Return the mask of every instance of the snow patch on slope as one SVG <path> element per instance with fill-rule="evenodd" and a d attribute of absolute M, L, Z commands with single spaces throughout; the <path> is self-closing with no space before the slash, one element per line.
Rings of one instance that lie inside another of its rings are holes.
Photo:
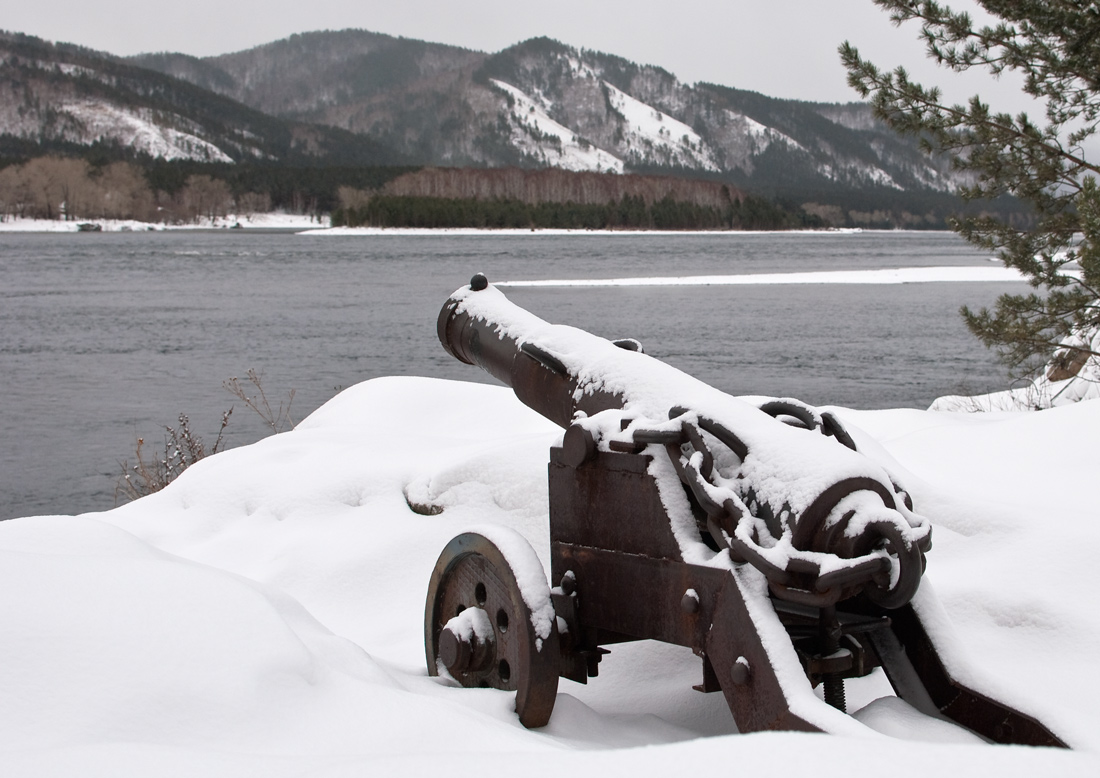
<path fill-rule="evenodd" d="M 868 180 L 872 183 L 900 190 L 903 189 L 887 172 L 877 167 L 866 167 L 861 170 Z"/>
<path fill-rule="evenodd" d="M 232 158 L 216 146 L 194 135 L 154 123 L 144 112 L 137 113 L 128 111 L 102 101 L 82 100 L 63 103 L 59 108 L 77 120 L 84 129 L 85 140 L 91 141 L 105 139 L 114 140 L 137 151 L 168 160 L 179 159 L 188 159 L 212 162 L 233 162 Z"/>
<path fill-rule="evenodd" d="M 565 58 L 570 67 L 572 76 L 576 78 L 578 77 L 593 80 L 598 80 L 599 76 L 593 68 L 579 59 L 571 56 Z"/>
<path fill-rule="evenodd" d="M 879 167 L 857 162 L 842 166 L 839 170 L 833 165 L 820 162 L 817 165 L 817 172 L 824 177 L 832 181 L 846 182 L 850 184 L 867 185 L 877 185 L 904 191 L 904 187 L 897 183 L 889 173 Z"/>
<path fill-rule="evenodd" d="M 519 89 L 502 81 L 493 79 L 492 83 L 513 99 L 509 117 L 512 127 L 511 141 L 514 146 L 541 163 L 573 171 L 589 171 L 623 173 L 624 168 L 622 160 L 580 138 L 575 132 L 551 118 L 547 112 L 548 106 L 546 99 L 540 95 L 530 96 Z"/>
<path fill-rule="evenodd" d="M 754 152 L 758 154 L 762 153 L 773 143 L 781 143 L 791 148 L 809 153 L 808 149 L 789 136 L 773 128 L 763 124 L 745 115 L 727 109 L 725 113 L 730 121 L 743 127 L 744 133 L 754 142 Z"/>
<path fill-rule="evenodd" d="M 773 144 L 778 143 L 811 156 L 816 157 L 808 148 L 784 133 L 737 112 L 726 110 L 726 114 L 731 123 L 740 127 L 751 143 L 753 156 L 761 154 Z M 880 167 L 858 163 L 843 168 L 843 174 L 833 165 L 817 160 L 817 172 L 829 180 L 840 180 L 844 178 L 854 178 L 865 184 L 874 184 L 901 190 L 904 188 L 896 182 L 891 175 Z"/>
<path fill-rule="evenodd" d="M 648 161 L 659 160 L 668 164 L 716 171 L 720 168 L 702 137 L 686 124 L 621 91 L 606 81 L 601 82 L 607 91 L 611 106 L 623 119 L 624 142 L 633 156 Z"/>

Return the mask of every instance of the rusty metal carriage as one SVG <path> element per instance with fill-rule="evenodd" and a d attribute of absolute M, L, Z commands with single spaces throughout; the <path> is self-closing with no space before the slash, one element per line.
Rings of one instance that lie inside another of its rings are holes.
<path fill-rule="evenodd" d="M 723 693 L 740 732 L 779 729 L 829 731 L 844 703 L 844 679 L 866 676 L 880 666 L 899 697 L 926 715 L 950 719 L 992 742 L 1064 746 L 1042 723 L 958 682 L 948 673 L 913 603 L 930 550 L 931 530 L 896 477 L 864 455 L 836 416 L 791 399 L 747 403 L 720 392 L 643 353 L 636 340 L 609 341 L 573 328 L 548 324 L 510 302 L 480 275 L 446 301 L 438 318 L 438 336 L 446 351 L 464 363 L 476 364 L 512 388 L 521 401 L 566 430 L 548 456 L 550 583 L 526 541 L 499 529 L 461 534 L 444 548 L 429 583 L 425 615 L 425 646 L 429 673 L 448 673 L 461 685 L 515 690 L 517 715 L 528 728 L 545 725 L 552 714 L 559 677 L 586 684 L 612 645 L 646 638 L 689 647 L 700 659 L 699 691 Z M 808 690 L 821 685 L 827 708 Z"/>

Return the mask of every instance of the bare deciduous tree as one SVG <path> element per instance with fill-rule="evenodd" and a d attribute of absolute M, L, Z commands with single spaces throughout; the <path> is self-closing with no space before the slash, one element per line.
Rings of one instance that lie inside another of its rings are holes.
<path fill-rule="evenodd" d="M 238 198 L 237 207 L 237 214 L 250 219 L 254 215 L 258 213 L 268 213 L 271 209 L 271 199 L 270 194 L 266 193 L 247 192 L 243 194 Z"/>
<path fill-rule="evenodd" d="M 105 166 L 94 179 L 98 189 L 98 215 L 103 218 L 149 220 L 155 213 L 152 193 L 140 169 L 125 162 L 117 162 Z"/>
<path fill-rule="evenodd" d="M 187 180 L 178 197 L 184 214 L 189 220 L 197 221 L 203 217 L 212 221 L 227 215 L 234 204 L 230 188 L 225 182 L 206 175 L 192 175 Z"/>
<path fill-rule="evenodd" d="M 32 215 L 39 218 L 52 219 L 74 219 L 87 212 L 88 206 L 93 197 L 91 184 L 88 177 L 90 167 L 85 160 L 43 157 L 31 160 L 22 166 L 22 173 L 26 183 Z"/>

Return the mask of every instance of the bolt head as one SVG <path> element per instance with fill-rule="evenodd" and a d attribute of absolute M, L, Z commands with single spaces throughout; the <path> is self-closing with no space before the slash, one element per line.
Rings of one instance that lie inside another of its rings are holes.
<path fill-rule="evenodd" d="M 693 615 L 699 612 L 701 607 L 700 601 L 698 595 L 693 591 L 688 591 L 683 596 L 681 602 L 681 608 L 682 612 L 688 615 Z"/>
<path fill-rule="evenodd" d="M 469 668 L 472 655 L 472 648 L 468 642 L 463 640 L 449 629 L 445 628 L 440 632 L 438 643 L 438 658 L 453 676 L 465 673 Z"/>
<path fill-rule="evenodd" d="M 751 678 L 751 668 L 746 658 L 741 655 L 733 664 L 730 670 L 730 679 L 735 686 L 743 686 L 748 684 Z"/>

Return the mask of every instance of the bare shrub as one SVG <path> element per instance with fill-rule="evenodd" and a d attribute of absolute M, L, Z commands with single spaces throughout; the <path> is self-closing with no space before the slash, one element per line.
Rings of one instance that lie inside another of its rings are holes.
<path fill-rule="evenodd" d="M 144 438 L 138 437 L 136 444 L 134 465 L 126 459 L 119 463 L 123 472 L 116 484 L 115 496 L 116 504 L 121 500 L 131 501 L 163 489 L 186 469 L 200 460 L 219 451 L 223 442 L 223 435 L 233 409 L 231 408 L 223 413 L 220 430 L 213 446 L 208 451 L 201 438 L 192 431 L 188 417 L 181 413 L 178 418 L 178 427 L 165 426 L 163 453 L 146 454 Z"/>
<path fill-rule="evenodd" d="M 16 167 L 10 175 L 15 179 L 14 184 L 23 197 L 22 215 L 46 219 L 69 219 L 78 218 L 89 210 L 89 205 L 94 199 L 93 187 L 88 177 L 90 166 L 82 160 L 53 157 L 40 157 Z"/>
<path fill-rule="evenodd" d="M 93 179 L 98 189 L 98 204 L 96 216 L 111 219 L 125 219 L 150 220 L 155 213 L 152 193 L 140 168 L 127 162 L 115 162 L 103 167 Z"/>
<path fill-rule="evenodd" d="M 14 217 L 19 218 L 26 217 L 32 207 L 31 196 L 28 183 L 20 165 L 11 165 L 0 170 L 0 218 Z"/>
<path fill-rule="evenodd" d="M 207 449 L 202 439 L 191 430 L 189 419 L 185 414 L 179 414 L 177 427 L 166 426 L 163 451 L 149 452 L 144 438 L 137 438 L 133 464 L 128 460 L 119 461 L 122 472 L 115 486 L 115 504 L 131 501 L 163 489 L 189 467 L 207 456 L 215 454 L 222 449 L 224 432 L 234 408 L 232 407 L 222 414 L 221 426 L 213 446 Z M 263 373 L 249 368 L 244 382 L 235 377 L 223 383 L 224 388 L 238 398 L 263 419 L 265 425 L 275 434 L 294 427 L 290 412 L 296 390 L 290 390 L 286 401 L 273 408 L 262 384 Z"/>
<path fill-rule="evenodd" d="M 246 374 L 246 382 L 234 377 L 223 383 L 223 387 L 232 394 L 237 397 L 262 418 L 264 422 L 275 434 L 294 427 L 294 422 L 289 414 L 296 390 L 290 390 L 286 402 L 280 401 L 277 409 L 272 407 L 262 384 L 263 373 L 250 368 Z"/>
<path fill-rule="evenodd" d="M 152 194 L 140 168 L 127 162 L 115 162 L 95 171 L 85 160 L 48 157 L 35 158 L 24 164 L 9 166 L 0 171 L 0 216 L 77 220 L 106 218 L 147 220 L 156 214 Z"/>

